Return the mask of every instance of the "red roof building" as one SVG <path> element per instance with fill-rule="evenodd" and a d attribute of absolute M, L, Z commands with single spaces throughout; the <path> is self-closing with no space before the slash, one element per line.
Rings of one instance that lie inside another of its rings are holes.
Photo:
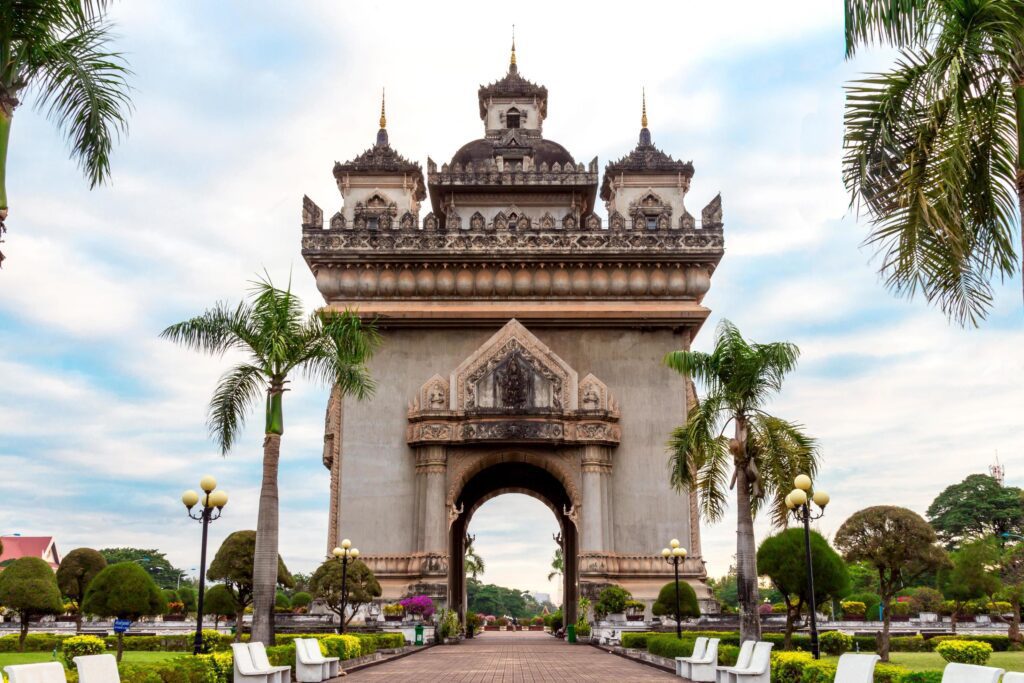
<path fill-rule="evenodd" d="M 9 562 L 24 557 L 36 557 L 44 560 L 55 570 L 59 567 L 60 559 L 53 537 L 3 536 L 0 540 L 3 546 L 0 555 L 0 569 Z"/>

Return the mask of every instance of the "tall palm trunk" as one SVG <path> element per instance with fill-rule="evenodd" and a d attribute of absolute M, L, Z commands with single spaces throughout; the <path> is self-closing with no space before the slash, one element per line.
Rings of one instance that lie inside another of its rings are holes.
<path fill-rule="evenodd" d="M 761 632 L 760 625 L 759 604 L 760 600 L 757 579 L 755 541 L 750 497 L 751 483 L 748 479 L 746 461 L 748 428 L 744 419 L 738 418 L 736 422 L 735 439 L 737 443 L 738 456 L 735 460 L 737 503 L 737 577 L 738 599 L 740 607 L 740 640 L 760 640 Z"/>
<path fill-rule="evenodd" d="M 1024 74 L 1021 74 L 1015 84 L 1013 94 L 1015 102 L 1015 121 L 1017 136 L 1016 186 L 1018 197 L 1021 222 L 1021 241 L 1022 249 L 1021 253 L 1022 265 L 1022 289 L 1024 289 Z"/>
<path fill-rule="evenodd" d="M 254 560 L 253 593 L 253 618 L 251 642 L 259 641 L 270 647 L 274 643 L 274 609 L 278 571 L 278 527 L 279 519 L 278 470 L 281 437 L 279 433 L 267 432 L 264 442 L 263 474 L 258 515 Z"/>

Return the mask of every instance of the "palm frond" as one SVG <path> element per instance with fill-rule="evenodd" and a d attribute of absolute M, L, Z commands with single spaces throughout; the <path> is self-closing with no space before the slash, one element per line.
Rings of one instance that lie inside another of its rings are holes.
<path fill-rule="evenodd" d="M 926 39 L 935 14 L 934 0 L 845 0 L 844 4 L 846 53 L 848 57 L 854 54 L 858 46 L 875 42 L 890 44 L 899 47 L 921 43 Z"/>
<path fill-rule="evenodd" d="M 222 454 L 226 454 L 231 448 L 244 423 L 248 411 L 259 402 L 267 384 L 261 369 L 247 364 L 243 364 L 231 369 L 220 378 L 209 407 L 208 426 L 211 434 L 219 444 Z"/>
<path fill-rule="evenodd" d="M 107 180 L 110 174 L 110 156 L 115 139 L 127 132 L 127 115 L 131 108 L 126 77 L 130 73 L 121 55 L 106 48 L 110 38 L 110 27 L 97 17 L 78 22 L 68 34 L 52 39 L 48 36 L 34 44 L 27 55 L 24 77 L 38 94 L 38 106 L 47 110 L 48 117 L 62 129 L 71 144 L 71 156 L 78 161 L 93 187 Z"/>
<path fill-rule="evenodd" d="M 160 336 L 191 349 L 213 355 L 220 355 L 233 348 L 252 351 L 253 334 L 252 329 L 253 322 L 251 309 L 242 302 L 232 310 L 224 303 L 219 303 L 200 316 L 169 326 L 161 332 Z"/>
<path fill-rule="evenodd" d="M 773 524 L 778 527 L 784 525 L 788 511 L 785 505 L 785 496 L 792 490 L 794 478 L 799 474 L 806 474 L 812 478 L 817 474 L 819 453 L 817 441 L 805 433 L 802 426 L 758 411 L 749 421 L 750 432 L 748 451 L 757 463 L 764 496 L 751 502 L 755 515 L 763 506 L 768 506 Z"/>
<path fill-rule="evenodd" d="M 721 398 L 713 396 L 701 402 L 691 410 L 686 423 L 673 431 L 668 443 L 670 474 L 670 481 L 676 489 L 682 491 L 697 490 L 703 516 L 710 521 L 720 519 L 728 505 L 726 497 L 731 460 L 727 439 L 720 432 L 723 414 Z"/>
<path fill-rule="evenodd" d="M 364 323 L 354 312 L 346 311 L 342 313 L 313 314 L 308 318 L 299 340 L 301 350 L 295 357 L 293 365 L 306 377 L 323 383 L 340 385 L 343 393 L 362 399 L 371 396 L 375 389 L 375 384 L 370 375 L 366 364 L 380 344 L 380 336 L 373 323 Z"/>

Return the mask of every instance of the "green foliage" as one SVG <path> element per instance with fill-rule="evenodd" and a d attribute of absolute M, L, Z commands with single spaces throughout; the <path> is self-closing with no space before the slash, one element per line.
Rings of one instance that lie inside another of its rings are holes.
<path fill-rule="evenodd" d="M 625 609 L 626 603 L 631 597 L 631 593 L 625 589 L 616 585 L 604 587 L 599 594 L 598 599 L 594 607 L 596 613 L 603 616 L 609 614 L 622 613 Z"/>
<path fill-rule="evenodd" d="M 204 613 L 208 615 L 213 615 L 226 617 L 236 615 L 241 609 L 233 591 L 227 586 L 223 584 L 216 584 L 208 589 L 204 598 Z"/>
<path fill-rule="evenodd" d="M 584 621 L 585 622 L 578 622 L 576 626 L 576 635 L 580 637 L 587 637 L 591 635 L 591 628 L 590 624 Z"/>
<path fill-rule="evenodd" d="M 790 652 L 784 651 L 780 652 L 772 651 L 770 656 L 771 666 L 771 683 L 802 683 L 805 668 L 807 664 L 813 660 L 811 654 L 806 652 Z"/>
<path fill-rule="evenodd" d="M 552 632 L 556 632 L 563 627 L 563 614 L 560 609 L 545 616 L 545 623 Z"/>
<path fill-rule="evenodd" d="M 758 573 L 769 578 L 782 595 L 796 597 L 801 603 L 809 603 L 807 579 L 804 530 L 793 527 L 768 537 L 761 544 L 757 552 Z M 816 602 L 820 604 L 831 598 L 844 596 L 849 588 L 849 577 L 846 565 L 838 553 L 834 551 L 825 538 L 812 530 L 810 539 Z"/>
<path fill-rule="evenodd" d="M 856 617 L 864 617 L 866 612 L 866 606 L 864 602 L 858 601 L 841 601 L 840 606 L 845 616 Z"/>
<path fill-rule="evenodd" d="M 680 613 L 676 616 L 676 586 L 675 582 L 666 583 L 660 590 L 657 599 L 652 607 L 652 613 L 656 616 L 670 615 L 677 620 L 683 617 L 700 617 L 699 606 L 694 589 L 686 582 L 681 580 L 678 587 L 679 593 Z"/>
<path fill-rule="evenodd" d="M 445 608 L 440 611 L 437 618 L 437 629 L 436 633 L 439 641 L 443 641 L 445 638 L 458 636 L 459 630 L 459 624 L 458 617 L 455 611 Z"/>
<path fill-rule="evenodd" d="M 939 573 L 939 585 L 943 594 L 954 602 L 956 611 L 961 612 L 966 602 L 993 594 L 999 590 L 1000 582 L 995 567 L 998 567 L 999 551 L 994 542 L 986 539 L 965 544 L 958 550 L 951 554 L 952 566 L 943 568 Z"/>
<path fill-rule="evenodd" d="M 495 615 L 508 615 L 521 619 L 526 618 L 540 611 L 540 606 L 527 591 L 503 587 L 492 584 L 484 584 L 470 577 L 467 581 L 467 609 L 479 613 Z"/>
<path fill-rule="evenodd" d="M 311 588 L 315 597 L 324 602 L 327 607 L 347 623 L 354 615 L 359 606 L 370 602 L 382 593 L 381 586 L 368 566 L 359 559 L 348 561 L 347 570 L 343 570 L 342 562 L 335 558 L 327 560 L 318 567 L 311 579 Z M 346 609 L 353 610 L 346 620 L 342 611 L 342 595 L 343 587 L 347 594 Z"/>
<path fill-rule="evenodd" d="M 970 541 L 997 536 L 1003 533 L 1024 533 L 1024 499 L 1020 488 L 1003 486 L 994 478 L 985 474 L 972 474 L 959 483 L 947 487 L 934 499 L 927 511 L 928 518 L 943 543 L 951 549 Z"/>
<path fill-rule="evenodd" d="M 61 561 L 56 573 L 56 579 L 61 593 L 72 600 L 76 607 L 80 606 L 89 584 L 102 569 L 106 567 L 107 563 L 103 556 L 97 551 L 89 548 L 77 548 L 65 555 Z"/>
<path fill-rule="evenodd" d="M 161 614 L 166 611 L 165 599 L 147 571 L 134 562 L 124 562 L 107 566 L 94 578 L 89 587 L 82 608 L 84 612 L 103 617 L 111 617 L 134 620 L 141 617 Z"/>
<path fill-rule="evenodd" d="M 918 587 L 913 589 L 909 592 L 910 602 L 912 611 L 917 613 L 924 612 L 938 612 L 943 600 L 943 596 L 941 592 L 931 587 Z"/>
<path fill-rule="evenodd" d="M 300 591 L 291 596 L 291 606 L 294 608 L 301 608 L 308 607 L 312 602 L 312 597 L 309 593 Z"/>
<path fill-rule="evenodd" d="M 186 613 L 192 613 L 196 611 L 197 607 L 197 600 L 196 591 L 192 588 L 188 586 L 181 586 L 177 591 L 180 600 L 184 605 Z"/>
<path fill-rule="evenodd" d="M 54 573 L 50 566 L 42 559 L 33 557 L 25 557 L 13 561 L 0 574 L 0 605 L 21 615 L 23 621 L 33 616 L 49 614 L 60 614 L 63 610 L 63 603 Z"/>
<path fill-rule="evenodd" d="M 106 651 L 106 644 L 103 639 L 95 636 L 85 635 L 69 637 L 61 643 L 61 650 L 65 665 L 69 669 L 76 670 L 77 666 L 74 661 L 74 657 L 101 654 Z"/>
<path fill-rule="evenodd" d="M 942 679 L 942 671 L 912 671 L 901 675 L 898 680 L 898 683 L 941 683 Z"/>
<path fill-rule="evenodd" d="M 178 602 L 179 600 L 178 594 L 176 590 L 170 589 L 164 589 L 162 592 L 166 603 Z"/>
<path fill-rule="evenodd" d="M 734 608 L 738 607 L 738 586 L 734 568 L 730 568 L 730 572 L 721 578 L 709 580 L 709 584 L 713 592 L 715 598 L 723 608 L 729 607 Z"/>
<path fill-rule="evenodd" d="M 179 578 L 185 578 L 186 574 L 183 570 L 174 567 L 166 558 L 165 554 L 155 549 L 143 549 L 127 547 L 105 548 L 98 551 L 108 565 L 126 562 L 135 562 L 144 568 L 150 575 L 158 587 L 172 589 L 177 585 Z"/>
<path fill-rule="evenodd" d="M 689 637 L 677 638 L 675 634 L 662 634 L 651 636 L 647 639 L 647 649 L 650 654 L 673 659 L 676 657 L 684 657 L 691 656 L 694 648 L 695 638 Z"/>
<path fill-rule="evenodd" d="M 945 640 L 939 643 L 935 649 L 942 658 L 948 662 L 956 662 L 970 664 L 984 665 L 990 657 L 993 650 L 992 646 L 987 643 L 974 641 L 958 640 Z"/>
<path fill-rule="evenodd" d="M 251 604 L 252 600 L 254 562 L 256 539 L 256 530 L 240 530 L 232 533 L 223 541 L 207 571 L 207 578 L 214 581 L 222 581 L 233 593 L 236 600 L 243 608 Z M 295 583 L 279 555 L 278 560 L 278 585 L 287 587 Z"/>
<path fill-rule="evenodd" d="M 623 648 L 638 649 L 647 649 L 647 639 L 658 634 L 655 632 L 622 632 L 621 637 L 621 645 Z"/>
<path fill-rule="evenodd" d="M 820 635 L 819 640 L 821 649 L 829 655 L 838 656 L 853 649 L 854 642 L 852 636 L 845 634 L 840 631 L 828 631 Z"/>
<path fill-rule="evenodd" d="M 327 649 L 330 656 L 338 657 L 343 660 L 353 659 L 361 656 L 361 646 L 359 638 L 351 635 L 332 635 L 320 638 L 321 641 Z"/>
<path fill-rule="evenodd" d="M 275 595 L 275 610 L 286 612 L 291 610 L 291 601 L 286 593 L 279 589 Z"/>
<path fill-rule="evenodd" d="M 718 664 L 721 666 L 736 666 L 740 649 L 738 646 L 720 643 L 718 649 Z"/>

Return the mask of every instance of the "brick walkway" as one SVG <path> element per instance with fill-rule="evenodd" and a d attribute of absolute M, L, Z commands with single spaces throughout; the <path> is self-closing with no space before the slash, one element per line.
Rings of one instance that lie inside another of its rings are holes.
<path fill-rule="evenodd" d="M 476 638 L 467 640 L 456 646 L 438 646 L 392 662 L 370 667 L 350 674 L 338 682 L 355 683 L 362 681 L 408 681 L 425 682 L 430 681 L 516 683 L 551 681 L 602 681 L 619 682 L 669 680 L 680 680 L 667 673 L 582 644 L 570 645 L 545 633 L 535 632 L 488 632 Z"/>

